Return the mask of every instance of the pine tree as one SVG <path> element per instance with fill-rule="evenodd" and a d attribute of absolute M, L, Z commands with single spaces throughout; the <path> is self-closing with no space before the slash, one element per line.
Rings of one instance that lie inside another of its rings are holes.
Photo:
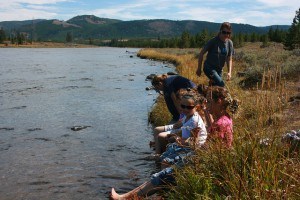
<path fill-rule="evenodd" d="M 19 32 L 17 34 L 17 44 L 20 45 L 24 43 L 25 39 L 26 39 L 24 34 Z"/>
<path fill-rule="evenodd" d="M 258 37 L 259 37 L 257 33 L 253 32 L 251 35 L 250 40 L 251 42 L 255 42 L 259 41 Z"/>
<path fill-rule="evenodd" d="M 238 34 L 233 35 L 232 40 L 236 49 L 237 48 L 244 46 L 245 40 L 245 35 L 243 33 L 239 32 Z"/>
<path fill-rule="evenodd" d="M 204 46 L 205 44 L 209 39 L 209 34 L 207 30 L 208 29 L 204 29 L 199 33 L 197 33 L 195 37 L 196 47 L 199 47 L 200 48 Z"/>
<path fill-rule="evenodd" d="M 173 48 L 177 48 L 178 46 L 178 39 L 176 38 L 171 38 L 173 39 L 169 40 L 169 44 L 168 47 Z"/>
<path fill-rule="evenodd" d="M 262 48 L 267 47 L 271 44 L 269 44 L 269 39 L 268 34 L 265 34 L 261 36 L 262 47 L 261 45 Z"/>
<path fill-rule="evenodd" d="M 181 36 L 181 43 L 180 47 L 183 48 L 189 48 L 190 46 L 190 35 L 188 31 L 184 31 Z"/>
<path fill-rule="evenodd" d="M 291 26 L 288 31 L 285 42 L 285 46 L 286 48 L 291 50 L 296 48 L 300 48 L 300 7 L 298 11 L 296 11 L 296 14 L 294 18 Z"/>
<path fill-rule="evenodd" d="M 3 43 L 6 38 L 6 36 L 5 32 L 1 27 L 0 32 L 0 43 Z"/>
<path fill-rule="evenodd" d="M 195 36 L 191 36 L 190 39 L 190 48 L 196 48 L 197 47 L 196 43 Z"/>
<path fill-rule="evenodd" d="M 92 45 L 93 43 L 93 39 L 91 38 L 89 38 L 89 44 Z"/>
<path fill-rule="evenodd" d="M 250 35 L 247 33 L 245 33 L 244 36 L 244 40 L 245 42 L 249 42 L 250 40 Z"/>
<path fill-rule="evenodd" d="M 268 32 L 268 36 L 271 41 L 274 41 L 274 31 L 272 26 L 271 26 Z"/>
<path fill-rule="evenodd" d="M 67 32 L 66 38 L 66 42 L 69 43 L 73 41 L 72 33 L 71 32 Z"/>

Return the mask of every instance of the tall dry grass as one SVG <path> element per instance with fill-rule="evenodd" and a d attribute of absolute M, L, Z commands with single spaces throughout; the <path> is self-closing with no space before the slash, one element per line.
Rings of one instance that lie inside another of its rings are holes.
<path fill-rule="evenodd" d="M 247 56 L 234 61 L 234 77 L 231 81 L 226 83 L 226 87 L 230 91 L 232 95 L 239 99 L 241 103 L 239 115 L 234 116 L 234 148 L 230 150 L 221 149 L 216 146 L 208 149 L 199 151 L 192 164 L 177 173 L 176 178 L 177 183 L 175 187 L 171 187 L 170 191 L 165 196 L 166 199 L 266 199 L 300 199 L 300 166 L 299 151 L 291 151 L 289 144 L 281 142 L 282 135 L 290 128 L 283 117 L 283 110 L 287 108 L 287 100 L 290 92 L 286 85 L 286 79 L 282 79 L 282 70 L 284 70 L 284 63 L 276 62 L 277 68 L 267 69 L 262 66 L 262 73 L 260 81 L 255 84 L 251 89 L 245 90 L 240 83 L 245 80 L 245 77 L 237 77 L 236 74 L 239 70 L 247 70 L 249 61 Z M 181 50 L 180 54 L 174 50 L 167 49 L 165 54 L 162 49 L 158 51 L 145 49 L 140 52 L 140 56 L 148 58 L 167 61 L 175 64 L 179 73 L 197 83 L 208 83 L 204 75 L 200 78 L 196 77 L 195 73 L 197 65 L 197 60 L 196 51 L 188 50 L 185 55 Z M 155 125 L 161 125 L 167 122 L 169 119 L 164 118 L 168 112 L 161 98 L 152 111 L 152 116 L 157 119 Z M 256 49 L 251 62 L 255 62 L 255 59 L 263 60 L 269 58 L 263 49 Z M 282 60 L 284 61 L 291 59 L 289 56 Z M 242 49 L 237 52 L 246 51 L 247 49 Z M 250 50 L 254 51 L 252 45 Z M 281 54 L 290 55 L 285 52 Z"/>

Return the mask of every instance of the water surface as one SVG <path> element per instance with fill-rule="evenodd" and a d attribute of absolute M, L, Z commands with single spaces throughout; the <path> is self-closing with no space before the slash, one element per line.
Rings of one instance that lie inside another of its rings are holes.
<path fill-rule="evenodd" d="M 57 49 L 15 49 L 1 48 L 0 53 L 0 190 L 1 199 L 107 199 L 110 188 L 114 186 L 119 193 L 132 189 L 147 180 L 155 169 L 154 161 L 146 161 L 146 157 L 153 153 L 148 144 L 152 137 L 152 130 L 148 123 L 147 113 L 151 108 L 156 97 L 153 91 L 145 91 L 146 87 L 150 86 L 150 82 L 145 80 L 146 76 L 153 73 L 163 73 L 174 70 L 162 63 L 136 58 L 137 49 L 103 48 L 95 48 L 79 49 L 75 48 Z M 75 126 L 83 126 L 87 128 L 78 131 L 70 130 Z"/>

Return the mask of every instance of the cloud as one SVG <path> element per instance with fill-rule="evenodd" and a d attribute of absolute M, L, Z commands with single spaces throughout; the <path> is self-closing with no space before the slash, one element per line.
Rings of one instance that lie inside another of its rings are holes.
<path fill-rule="evenodd" d="M 285 7 L 296 8 L 297 10 L 297 4 L 299 8 L 300 4 L 299 0 L 256 0 L 256 1 L 265 5 L 265 6 L 272 7 Z"/>
<path fill-rule="evenodd" d="M 20 20 L 26 20 L 42 18 L 42 19 L 46 18 L 51 19 L 55 17 L 56 15 L 56 13 L 52 13 L 47 11 L 30 10 L 26 9 L 16 9 L 13 11 L 17 13 L 17 14 L 10 12 L 1 13 L 1 18 L 3 21 Z M 42 16 L 44 17 L 41 17 Z"/>
<path fill-rule="evenodd" d="M 284 11 L 280 9 L 278 10 L 273 10 L 269 12 L 266 12 L 262 10 L 251 11 L 247 11 L 243 13 L 241 13 L 240 17 L 244 18 L 246 23 L 249 24 L 257 26 L 276 25 L 290 25 L 295 15 L 295 10 L 292 9 L 289 11 L 286 10 Z"/>
<path fill-rule="evenodd" d="M 147 10 L 149 10 L 150 4 L 154 6 L 153 1 L 144 0 L 136 3 L 132 3 L 120 4 L 115 6 L 111 6 L 108 8 L 89 10 L 88 12 L 94 14 L 94 15 L 109 18 L 113 18 L 125 20 L 142 19 L 149 19 L 154 16 L 153 15 L 149 15 L 147 14 Z M 88 11 L 83 10 L 79 12 L 83 14 L 87 14 L 87 12 Z"/>
<path fill-rule="evenodd" d="M 1 6 L 3 4 L 10 4 L 14 5 L 19 4 L 34 4 L 38 5 L 49 4 L 54 4 L 62 2 L 71 2 L 71 0 L 11 0 L 7 1 L 3 0 L 5 1 L 1 2 Z"/>
<path fill-rule="evenodd" d="M 216 6 L 215 1 L 211 2 L 205 1 L 201 3 L 201 6 L 195 5 L 190 4 L 185 6 L 185 9 L 182 9 L 176 13 L 179 20 L 186 19 L 200 20 L 203 21 L 216 22 L 220 23 L 224 21 L 228 21 L 234 23 L 240 23 L 249 24 L 257 26 L 276 25 L 287 25 L 291 24 L 292 20 L 295 15 L 295 4 L 290 3 L 284 3 L 280 0 L 275 0 L 278 6 L 278 7 L 269 8 L 268 5 L 261 5 L 244 1 L 240 1 L 239 4 L 226 3 L 226 0 L 223 3 L 219 2 L 221 6 Z M 266 4 L 272 1 L 264 0 L 258 0 Z M 174 19 L 175 15 L 168 17 Z M 290 0 L 292 1 L 297 2 L 294 0 Z"/>
<path fill-rule="evenodd" d="M 59 9 L 53 6 L 57 4 L 57 3 L 66 2 L 72 2 L 69 0 L 10 0 L 8 1 L 4 0 L 0 0 L 1 5 L 0 10 L 0 17 L 1 21 L 20 20 L 26 20 L 30 19 L 35 18 L 51 19 L 58 15 L 58 13 L 56 13 Z"/>
<path fill-rule="evenodd" d="M 196 20 L 214 22 L 220 23 L 224 21 L 228 21 L 236 23 L 244 23 L 259 26 L 278 24 L 285 24 L 289 25 L 295 15 L 295 11 L 300 7 L 300 0 L 255 0 L 251 1 L 241 0 L 201 0 L 134 0 L 130 1 L 114 0 L 105 1 L 87 0 L 0 0 L 1 5 L 0 10 L 0 20 L 4 21 L 13 20 L 23 20 L 35 18 L 67 20 L 77 15 L 91 14 L 96 16 L 124 20 L 153 19 L 188 20 Z"/>

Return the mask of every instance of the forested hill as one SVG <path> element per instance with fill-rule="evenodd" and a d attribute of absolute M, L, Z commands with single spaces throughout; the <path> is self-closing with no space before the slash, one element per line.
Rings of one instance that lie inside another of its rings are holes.
<path fill-rule="evenodd" d="M 220 23 L 215 23 L 203 21 L 187 20 L 178 21 L 162 19 L 125 21 L 114 19 L 101 18 L 91 15 L 83 15 L 81 16 L 77 16 L 67 21 L 55 20 L 43 20 L 11 21 L 0 22 L 0 27 L 2 27 L 8 35 L 12 33 L 20 32 L 32 35 L 35 40 L 48 41 L 65 41 L 67 33 L 72 33 L 73 38 L 84 39 L 114 39 L 116 38 L 121 39 L 144 38 L 168 38 L 180 36 L 184 31 L 188 31 L 191 34 L 195 34 L 200 32 L 205 29 L 209 32 L 217 32 L 220 26 Z M 271 26 L 262 27 L 258 27 L 246 24 L 233 24 L 232 25 L 235 33 L 267 33 L 270 27 Z M 278 28 L 279 29 L 286 30 L 291 26 L 285 25 L 273 25 L 274 29 Z"/>

